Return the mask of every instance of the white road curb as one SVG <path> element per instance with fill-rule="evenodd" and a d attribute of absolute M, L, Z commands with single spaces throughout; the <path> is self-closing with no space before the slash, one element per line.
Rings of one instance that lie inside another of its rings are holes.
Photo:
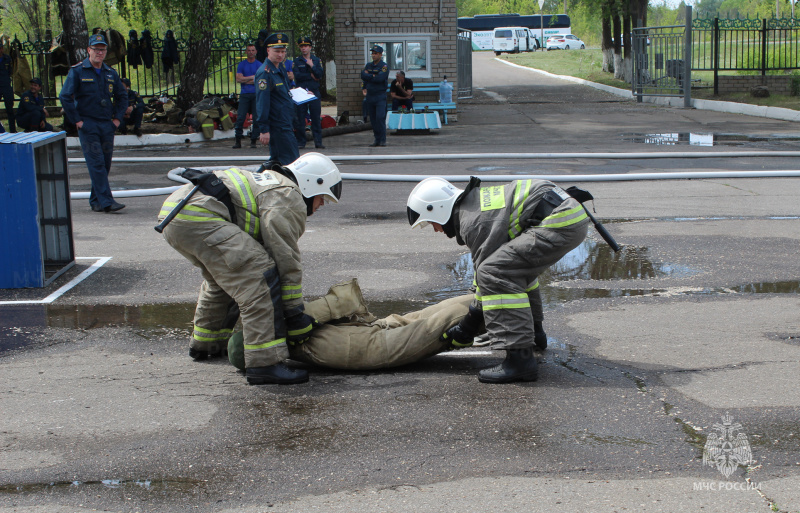
<path fill-rule="evenodd" d="M 116 135 L 114 141 L 114 147 L 128 147 L 164 145 L 176 145 L 234 138 L 235 134 L 234 130 L 229 130 L 225 131 L 215 130 L 213 138 L 209 139 L 205 138 L 202 133 L 182 134 L 144 134 L 141 138 L 134 135 Z M 67 137 L 67 148 L 80 148 L 80 143 L 78 137 Z"/>

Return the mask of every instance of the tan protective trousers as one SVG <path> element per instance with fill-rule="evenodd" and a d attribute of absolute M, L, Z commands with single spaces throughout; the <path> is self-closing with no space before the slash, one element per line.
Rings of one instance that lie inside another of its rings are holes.
<path fill-rule="evenodd" d="M 327 323 L 313 331 L 309 340 L 303 344 L 289 347 L 290 357 L 295 360 L 324 367 L 347 370 L 370 370 L 395 367 L 415 362 L 449 349 L 449 345 L 439 341 L 439 336 L 457 323 L 467 314 L 472 294 L 449 299 L 424 309 L 403 315 L 394 314 L 378 320 L 368 312 L 356 280 L 348 282 L 334 286 L 325 297 L 306 303 L 306 312 L 320 322 Z M 229 345 L 230 362 L 241 369 L 241 364 L 233 360 L 236 350 Z M 231 344 L 236 344 L 237 335 L 231 338 Z"/>
<path fill-rule="evenodd" d="M 476 282 L 482 298 L 501 295 L 527 295 L 529 302 L 532 295 L 528 290 L 542 272 L 554 264 L 583 241 L 588 231 L 588 222 L 557 229 L 538 227 L 528 228 L 516 238 L 502 245 L 491 255 L 482 262 L 476 271 Z M 539 303 L 523 308 L 515 306 L 488 309 L 484 301 L 483 310 L 486 329 L 493 342 L 492 349 L 518 349 L 534 346 L 534 330 L 535 310 L 541 311 L 541 294 L 532 294 Z"/>
<path fill-rule="evenodd" d="M 233 326 L 228 315 L 232 300 L 238 305 L 243 327 L 246 366 L 251 368 L 273 365 L 287 358 L 286 332 L 282 309 L 280 284 L 274 261 L 260 244 L 237 226 L 229 222 L 206 221 L 198 222 L 175 219 L 162 231 L 166 241 L 194 265 L 201 269 L 204 280 L 200 290 L 194 320 L 194 331 L 191 343 L 192 349 L 214 352 L 227 346 Z"/>

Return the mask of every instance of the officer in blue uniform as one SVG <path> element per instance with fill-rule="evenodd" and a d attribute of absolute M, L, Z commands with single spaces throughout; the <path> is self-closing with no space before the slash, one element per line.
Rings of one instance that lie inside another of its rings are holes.
<path fill-rule="evenodd" d="M 368 115 L 371 121 L 374 135 L 374 142 L 369 146 L 386 146 L 386 129 L 385 124 L 387 105 L 386 95 L 389 72 L 387 64 L 382 60 L 383 48 L 377 44 L 371 48 L 372 62 L 367 63 L 360 76 L 367 92 L 365 102 Z"/>
<path fill-rule="evenodd" d="M 324 72 L 321 60 L 310 52 L 313 43 L 310 37 L 302 37 L 298 39 L 301 55 L 295 58 L 293 67 L 295 82 L 298 87 L 307 89 L 315 95 L 317 99 L 296 106 L 296 115 L 295 132 L 299 149 L 305 147 L 306 142 L 305 133 L 305 125 L 306 115 L 310 115 L 312 132 L 316 148 L 326 148 L 322 143 L 321 114 L 321 102 L 320 81 Z"/>
<path fill-rule="evenodd" d="M 9 132 L 16 133 L 16 124 L 14 108 L 14 95 L 12 83 L 13 67 L 11 56 L 4 53 L 3 39 L 0 39 L 0 99 L 3 100 L 8 119 Z"/>
<path fill-rule="evenodd" d="M 134 134 L 139 137 L 143 136 L 141 129 L 145 104 L 142 98 L 137 91 L 131 89 L 131 83 L 129 78 L 122 78 L 121 81 L 127 92 L 128 106 L 126 109 L 124 119 L 119 128 L 121 134 L 127 134 L 127 125 L 134 125 Z"/>
<path fill-rule="evenodd" d="M 89 38 L 88 57 L 71 68 L 63 85 L 59 97 L 67 119 L 77 127 L 80 141 L 92 183 L 92 188 L 89 200 L 92 210 L 96 212 L 115 212 L 126 206 L 116 202 L 112 195 L 108 180 L 114 147 L 114 133 L 123 121 L 128 104 L 128 95 L 116 71 L 104 63 L 108 46 L 103 35 L 97 33 Z"/>
<path fill-rule="evenodd" d="M 44 105 L 44 100 L 40 94 L 43 84 L 40 78 L 35 77 L 30 80 L 31 89 L 22 94 L 16 115 L 17 125 L 26 132 L 41 131 L 39 132 L 53 131 L 53 126 L 47 122 L 47 111 Z"/>
<path fill-rule="evenodd" d="M 285 34 L 276 33 L 269 36 L 266 41 L 267 51 L 267 58 L 257 72 L 255 76 L 256 92 L 256 115 L 260 142 L 264 145 L 270 144 L 270 159 L 279 163 L 284 166 L 292 163 L 299 157 L 299 153 L 293 129 L 293 125 L 295 114 L 295 105 L 289 94 L 289 78 L 283 63 L 286 56 L 286 50 L 289 40 Z"/>

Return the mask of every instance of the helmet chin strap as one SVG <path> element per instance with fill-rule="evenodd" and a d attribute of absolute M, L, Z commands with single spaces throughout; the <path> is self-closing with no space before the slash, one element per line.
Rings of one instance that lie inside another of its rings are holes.
<path fill-rule="evenodd" d="M 455 237 L 455 230 L 453 220 L 454 216 L 451 214 L 450 218 L 446 223 L 442 225 L 443 230 L 445 234 L 448 238 L 452 238 Z"/>
<path fill-rule="evenodd" d="M 310 198 L 306 198 L 304 195 L 303 198 L 307 208 L 307 217 L 312 215 L 313 213 L 313 209 L 314 197 Z"/>

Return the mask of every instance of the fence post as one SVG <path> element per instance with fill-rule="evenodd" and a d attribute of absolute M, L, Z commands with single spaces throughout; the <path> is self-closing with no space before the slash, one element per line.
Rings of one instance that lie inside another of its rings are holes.
<path fill-rule="evenodd" d="M 633 50 L 632 61 L 634 66 L 635 72 L 633 79 L 635 90 L 636 101 L 639 103 L 643 103 L 643 80 L 642 63 L 643 65 L 641 38 L 636 36 L 637 32 L 633 30 L 634 37 L 632 37 L 633 45 Z M 643 23 L 640 17 L 636 23 L 636 28 L 638 29 L 642 28 Z"/>
<path fill-rule="evenodd" d="M 684 41 L 684 70 L 683 77 L 684 99 L 684 108 L 691 108 L 691 80 L 692 58 L 692 5 L 686 5 L 686 12 Z"/>
<path fill-rule="evenodd" d="M 719 93 L 718 83 L 719 59 L 720 33 L 719 26 L 719 18 L 715 18 L 712 33 L 712 55 L 714 83 L 714 94 L 716 97 Z"/>
<path fill-rule="evenodd" d="M 763 78 L 766 74 L 766 67 L 767 45 L 767 20 L 762 18 L 761 41 L 761 74 Z"/>

